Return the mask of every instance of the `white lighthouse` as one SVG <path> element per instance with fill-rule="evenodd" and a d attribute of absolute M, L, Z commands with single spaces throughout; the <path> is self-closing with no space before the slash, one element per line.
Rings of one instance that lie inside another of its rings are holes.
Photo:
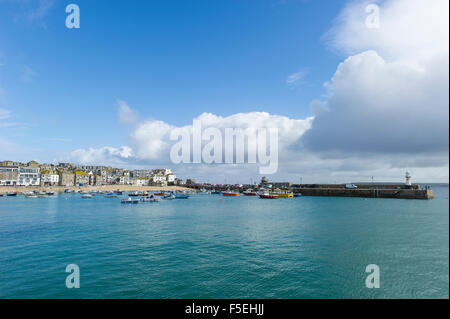
<path fill-rule="evenodd" d="M 405 183 L 407 186 L 411 186 L 412 185 L 411 180 L 411 176 L 409 172 L 407 171 L 406 170 L 405 179 L 406 180 Z"/>

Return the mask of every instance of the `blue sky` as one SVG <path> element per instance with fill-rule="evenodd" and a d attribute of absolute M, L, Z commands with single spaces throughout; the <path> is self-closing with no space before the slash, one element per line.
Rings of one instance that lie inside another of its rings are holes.
<path fill-rule="evenodd" d="M 167 163 L 168 132 L 173 128 L 188 125 L 205 112 L 212 113 L 220 123 L 253 125 L 262 122 L 276 125 L 281 132 L 280 169 L 278 178 L 289 179 L 294 174 L 312 182 L 368 180 L 373 174 L 384 180 L 397 180 L 408 169 L 423 180 L 448 181 L 448 1 L 402 0 L 351 1 L 307 0 L 117 1 L 0 0 L 0 159 L 53 162 L 64 160 L 102 164 L 153 166 Z M 80 7 L 81 29 L 66 29 L 66 5 L 74 3 Z M 366 5 L 373 2 L 380 6 L 381 24 L 377 29 L 366 28 Z M 136 122 L 128 125 L 119 123 L 119 101 L 123 101 L 133 114 L 138 114 Z M 213 167 L 200 167 L 178 168 L 200 176 L 212 173 Z M 257 178 L 256 173 L 231 169 L 227 174 Z M 155 145 L 162 145 L 160 154 L 148 154 L 147 149 L 158 151 Z"/>
<path fill-rule="evenodd" d="M 310 114 L 310 102 L 325 93 L 323 83 L 328 80 L 335 70 L 339 57 L 328 49 L 321 39 L 342 5 L 339 1 L 139 1 L 130 2 L 110 1 L 76 1 L 80 8 L 81 29 L 66 29 L 65 24 L 67 1 L 56 1 L 44 16 L 34 19 L 29 18 L 31 9 L 38 10 L 38 2 L 23 6 L 7 1 L 0 4 L 1 81 L 4 92 L 3 103 L 5 108 L 14 110 L 14 120 L 28 123 L 26 132 L 9 129 L 7 134 L 24 145 L 37 146 L 51 153 L 55 149 L 108 145 L 120 145 L 125 142 L 126 134 L 117 124 L 117 99 L 125 100 L 144 117 L 153 117 L 177 125 L 186 125 L 204 111 L 226 116 L 238 112 L 264 111 L 302 119 Z M 302 83 L 291 85 L 286 82 L 289 75 L 300 71 L 305 73 Z M 71 144 L 51 140 L 53 138 L 71 139 Z M 25 80 L 27 69 L 31 74 Z"/>

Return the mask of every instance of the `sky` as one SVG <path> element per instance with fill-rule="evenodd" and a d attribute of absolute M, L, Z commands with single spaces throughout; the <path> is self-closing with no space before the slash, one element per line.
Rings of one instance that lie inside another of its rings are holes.
<path fill-rule="evenodd" d="M 0 159 L 47 162 L 69 161 L 74 163 L 137 168 L 171 167 L 178 176 L 218 183 L 246 183 L 261 178 L 258 164 L 174 164 L 169 155 L 172 144 L 170 133 L 177 128 L 192 130 L 193 119 L 199 120 L 205 128 L 249 128 L 274 127 L 278 129 L 278 171 L 268 179 L 298 182 L 343 182 L 374 181 L 402 181 L 406 169 L 412 173 L 414 182 L 448 182 L 449 171 L 448 140 L 448 46 L 448 0 L 402 0 L 364 1 L 292 0 L 116 1 L 0 0 Z M 72 2 L 80 7 L 80 28 L 67 29 L 65 8 Z M 368 4 L 376 4 L 379 10 L 379 24 L 374 29 L 367 26 Z"/>

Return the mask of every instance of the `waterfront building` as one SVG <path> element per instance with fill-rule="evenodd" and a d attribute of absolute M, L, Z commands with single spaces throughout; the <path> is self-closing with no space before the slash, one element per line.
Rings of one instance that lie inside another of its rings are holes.
<path fill-rule="evenodd" d="M 154 176 L 153 174 L 151 178 L 152 182 L 157 183 L 167 182 L 167 179 L 165 175 L 161 174 L 155 174 Z"/>
<path fill-rule="evenodd" d="M 17 166 L 17 168 L 20 164 L 19 162 L 15 162 L 7 160 L 0 162 L 0 166 Z"/>
<path fill-rule="evenodd" d="M 153 175 L 163 175 L 165 176 L 173 174 L 171 170 L 172 169 L 164 168 L 162 169 L 153 169 L 151 173 Z"/>
<path fill-rule="evenodd" d="M 60 171 L 59 176 L 60 186 L 74 186 L 75 184 L 75 174 L 71 172 L 67 171 Z"/>
<path fill-rule="evenodd" d="M 196 185 L 196 180 L 191 178 L 192 179 L 187 179 L 185 184 L 188 185 Z"/>
<path fill-rule="evenodd" d="M 186 183 L 186 181 L 182 179 L 178 178 L 176 178 L 174 182 L 175 185 L 180 185 L 178 186 L 185 185 Z"/>
<path fill-rule="evenodd" d="M 149 179 L 144 177 L 140 177 L 132 179 L 132 185 L 137 186 L 145 186 L 149 185 Z"/>
<path fill-rule="evenodd" d="M 17 185 L 22 186 L 39 186 L 40 184 L 40 168 L 38 167 L 38 163 L 37 163 L 33 161 L 26 164 L 28 165 L 23 167 L 19 166 L 18 171 L 18 181 Z"/>
<path fill-rule="evenodd" d="M 172 174 L 169 174 L 166 176 L 168 184 L 169 183 L 174 183 L 176 178 L 176 176 L 175 175 L 171 173 Z"/>
<path fill-rule="evenodd" d="M 60 177 L 59 174 L 53 171 L 45 170 L 41 170 L 40 183 L 41 186 L 50 186 L 59 185 L 59 181 Z"/>
<path fill-rule="evenodd" d="M 90 179 L 90 175 L 86 172 L 77 170 L 77 171 L 73 172 L 75 173 L 75 185 L 79 185 L 77 186 L 84 185 L 89 185 Z"/>
<path fill-rule="evenodd" d="M 7 165 L 4 165 L 0 166 L 0 185 L 3 186 L 16 186 L 18 183 L 18 171 L 19 167 L 17 166 Z M 10 161 L 3 161 L 2 164 L 6 164 L 4 163 L 7 162 L 13 163 Z M 8 164 L 10 163 L 5 163 Z"/>

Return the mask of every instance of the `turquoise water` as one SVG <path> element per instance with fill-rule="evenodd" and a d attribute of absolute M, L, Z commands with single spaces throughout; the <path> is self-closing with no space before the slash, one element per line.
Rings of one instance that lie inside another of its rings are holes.
<path fill-rule="evenodd" d="M 219 195 L 196 195 L 187 200 L 176 200 L 134 205 L 122 205 L 119 198 L 106 198 L 99 196 L 83 200 L 79 194 L 63 194 L 50 198 L 0 197 L 0 298 L 449 298 L 449 198 L 448 185 L 442 186 L 434 185 L 435 198 L 431 200 L 367 199 L 354 198 L 308 197 L 290 199 L 264 200 L 252 197 L 226 198 Z M 380 289 L 365 288 L 365 266 L 376 263 L 380 268 Z M 80 268 L 80 289 L 67 289 L 65 285 L 67 264 L 76 263 Z"/>

